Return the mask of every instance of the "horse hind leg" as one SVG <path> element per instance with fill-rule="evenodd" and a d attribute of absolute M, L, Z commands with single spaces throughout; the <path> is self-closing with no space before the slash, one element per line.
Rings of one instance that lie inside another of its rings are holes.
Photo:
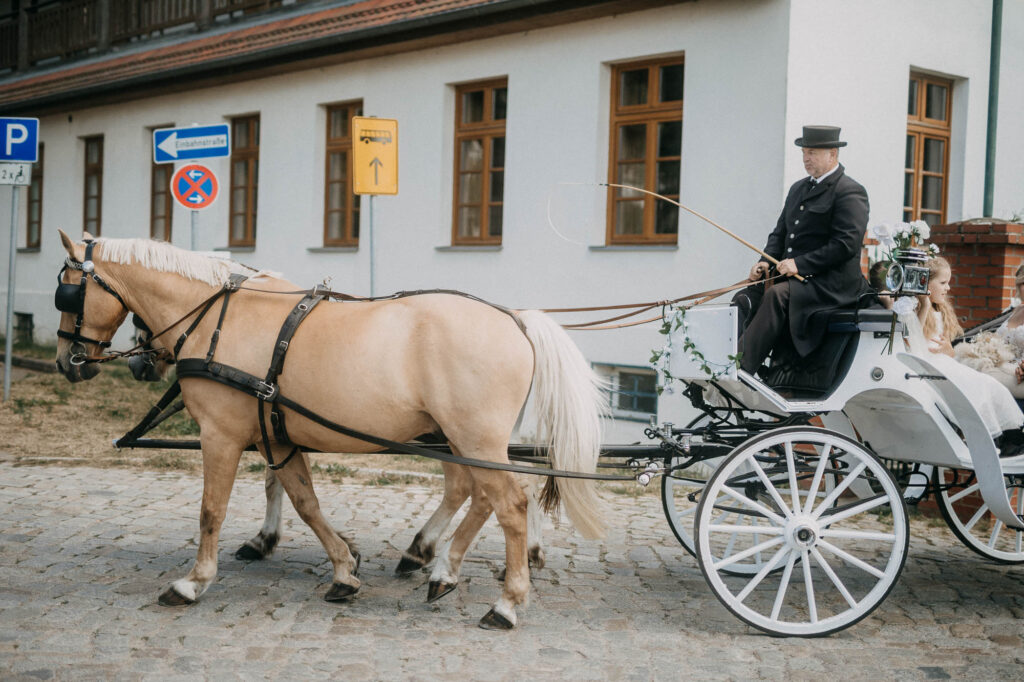
<path fill-rule="evenodd" d="M 444 471 L 444 493 L 441 503 L 424 526 L 417 533 L 408 549 L 404 553 L 394 572 L 399 575 L 407 575 L 419 570 L 434 560 L 436 544 L 469 495 L 472 488 L 472 478 L 465 467 L 443 462 L 442 467 Z"/>
<path fill-rule="evenodd" d="M 326 521 L 321 511 L 318 499 L 313 488 L 308 459 L 306 453 L 298 453 L 283 467 L 276 471 L 276 475 L 300 517 L 313 531 L 321 542 L 332 563 L 334 571 L 332 583 L 324 598 L 328 601 L 343 601 L 357 592 L 361 584 L 356 576 L 360 560 L 358 552 L 350 550 L 350 543 Z M 280 461 L 289 453 L 283 448 L 279 453 L 275 447 L 275 461 Z"/>
<path fill-rule="evenodd" d="M 267 503 L 264 523 L 258 534 L 244 543 L 235 553 L 236 559 L 247 561 L 263 560 L 271 554 L 280 540 L 282 529 L 282 507 L 284 488 L 272 469 L 268 466 L 265 470 L 265 490 Z"/>

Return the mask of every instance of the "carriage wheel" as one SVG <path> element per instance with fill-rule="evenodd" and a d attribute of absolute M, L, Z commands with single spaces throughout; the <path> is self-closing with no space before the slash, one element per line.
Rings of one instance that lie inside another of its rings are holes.
<path fill-rule="evenodd" d="M 908 543 L 907 513 L 901 491 L 884 465 L 860 444 L 836 432 L 813 427 L 788 427 L 756 436 L 737 447 L 710 479 L 696 511 L 695 529 L 697 558 L 706 579 L 720 601 L 741 620 L 772 635 L 822 636 L 848 627 L 870 614 L 891 591 L 904 565 Z M 753 575 L 736 575 L 730 571 L 736 564 L 756 555 L 762 555 L 762 568 Z M 865 499 L 850 493 L 850 487 L 866 483 L 879 492 Z M 827 475 L 835 476 L 835 487 L 821 496 Z"/>
<path fill-rule="evenodd" d="M 994 517 L 980 495 L 978 482 L 968 471 L 936 467 L 935 480 L 939 487 L 937 498 L 939 508 L 949 527 L 957 538 L 972 550 L 985 557 L 1001 563 L 1014 564 L 1024 563 L 1024 531 L 1009 528 L 1000 520 Z M 1024 514 L 1024 475 L 1005 476 L 1007 492 L 1013 508 L 1018 515 Z M 956 482 L 963 483 L 947 489 L 942 489 Z"/>

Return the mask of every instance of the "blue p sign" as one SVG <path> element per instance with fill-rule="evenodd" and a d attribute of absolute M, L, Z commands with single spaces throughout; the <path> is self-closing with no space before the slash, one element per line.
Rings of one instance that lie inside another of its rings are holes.
<path fill-rule="evenodd" d="M 35 118 L 0 118 L 0 162 L 28 162 L 35 163 L 38 159 L 38 137 L 39 121 Z"/>

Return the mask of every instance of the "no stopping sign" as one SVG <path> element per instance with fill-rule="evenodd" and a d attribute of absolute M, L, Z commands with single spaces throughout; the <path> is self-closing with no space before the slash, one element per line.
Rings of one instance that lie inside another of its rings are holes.
<path fill-rule="evenodd" d="M 173 174 L 170 185 L 171 192 L 176 200 L 184 207 L 195 210 L 206 208 L 214 202 L 218 193 L 218 184 L 215 176 L 211 170 L 199 164 L 190 164 L 180 168 Z"/>

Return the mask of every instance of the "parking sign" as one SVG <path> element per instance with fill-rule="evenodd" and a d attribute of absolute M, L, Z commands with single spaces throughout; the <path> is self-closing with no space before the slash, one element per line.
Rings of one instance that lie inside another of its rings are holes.
<path fill-rule="evenodd" d="M 0 118 L 0 162 L 25 163 L 35 163 L 38 159 L 38 140 L 39 120 L 35 118 Z"/>

